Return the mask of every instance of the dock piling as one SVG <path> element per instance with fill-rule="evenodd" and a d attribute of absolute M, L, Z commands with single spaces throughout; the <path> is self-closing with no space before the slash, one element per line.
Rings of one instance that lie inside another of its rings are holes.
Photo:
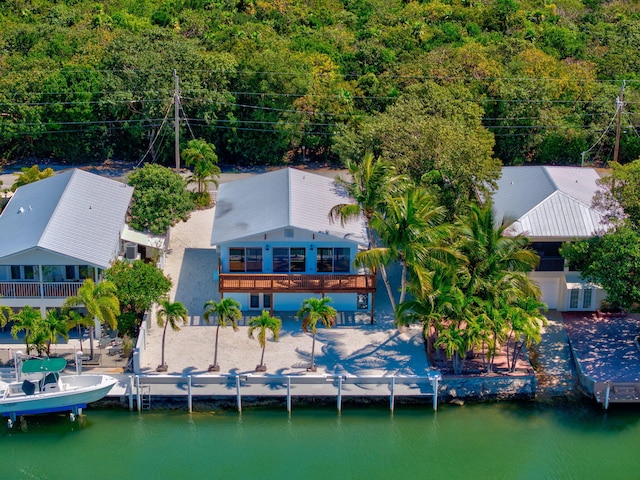
<path fill-rule="evenodd" d="M 187 379 L 187 385 L 188 389 L 187 393 L 188 405 L 188 409 L 189 413 L 192 413 L 192 376 L 188 374 Z"/>

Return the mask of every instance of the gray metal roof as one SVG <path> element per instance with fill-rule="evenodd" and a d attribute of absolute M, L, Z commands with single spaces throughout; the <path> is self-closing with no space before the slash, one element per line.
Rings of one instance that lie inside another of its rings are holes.
<path fill-rule="evenodd" d="M 314 232 L 321 232 L 337 238 L 350 240 L 363 245 L 367 244 L 364 218 L 347 223 L 343 226 L 338 222 L 330 222 L 328 215 L 332 207 L 338 204 L 351 203 L 344 190 L 338 189 L 333 179 L 296 169 L 287 168 L 227 183 L 221 185 L 218 194 L 211 240 L 211 244 L 215 245 L 248 238 L 283 228 L 292 227 Z"/>
<path fill-rule="evenodd" d="M 74 258 L 104 268 L 108 267 L 118 246 L 122 229 L 132 194 L 133 188 L 122 183 L 77 169 L 73 169 L 39 181 L 20 187 L 15 193 L 0 216 L 0 259 L 37 247 Z"/>
<path fill-rule="evenodd" d="M 507 233 L 514 234 L 522 233 L 532 238 L 583 238 L 592 236 L 604 227 L 602 223 L 603 215 L 592 207 L 592 198 L 600 188 L 596 182 L 600 175 L 592 168 L 539 166 L 528 166 L 526 167 L 504 167 L 493 200 L 497 221 L 506 220 L 510 225 Z"/>

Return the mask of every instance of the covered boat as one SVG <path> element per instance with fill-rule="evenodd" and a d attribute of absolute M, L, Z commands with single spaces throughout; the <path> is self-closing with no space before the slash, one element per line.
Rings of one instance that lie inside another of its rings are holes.
<path fill-rule="evenodd" d="M 72 420 L 89 403 L 102 399 L 118 381 L 109 375 L 60 375 L 66 366 L 66 360 L 62 358 L 26 359 L 19 370 L 18 381 L 9 383 L 0 382 L 0 414 L 9 418 L 8 424 L 11 428 L 17 416 L 44 413 L 70 411 Z"/>

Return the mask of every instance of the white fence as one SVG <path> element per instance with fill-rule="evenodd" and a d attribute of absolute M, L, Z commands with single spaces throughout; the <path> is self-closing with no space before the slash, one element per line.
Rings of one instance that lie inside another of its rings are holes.
<path fill-rule="evenodd" d="M 336 397 L 338 411 L 342 411 L 342 397 L 365 397 L 370 396 L 389 397 L 390 409 L 394 411 L 395 397 L 432 397 L 434 412 L 438 408 L 438 387 L 441 377 L 440 372 L 435 371 L 427 376 L 351 376 L 329 375 L 287 375 L 281 376 L 245 374 L 235 375 L 128 375 L 128 387 L 125 392 L 129 399 L 129 408 L 133 409 L 135 399 L 138 411 L 141 411 L 146 395 L 148 403 L 152 397 L 186 397 L 188 411 L 192 411 L 193 397 L 235 397 L 238 411 L 242 411 L 242 397 L 286 397 L 287 411 L 291 412 L 293 397 Z"/>

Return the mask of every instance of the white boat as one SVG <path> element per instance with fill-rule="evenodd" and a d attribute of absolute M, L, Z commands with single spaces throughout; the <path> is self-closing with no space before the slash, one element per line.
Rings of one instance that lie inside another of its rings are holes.
<path fill-rule="evenodd" d="M 11 428 L 18 415 L 26 415 L 55 412 L 70 411 L 72 420 L 87 404 L 103 399 L 117 382 L 116 378 L 106 375 L 60 375 L 66 366 L 66 360 L 61 358 L 46 358 L 44 359 L 31 359 L 23 361 L 19 381 L 8 383 L 0 381 L 0 415 L 9 417 L 8 424 Z"/>

